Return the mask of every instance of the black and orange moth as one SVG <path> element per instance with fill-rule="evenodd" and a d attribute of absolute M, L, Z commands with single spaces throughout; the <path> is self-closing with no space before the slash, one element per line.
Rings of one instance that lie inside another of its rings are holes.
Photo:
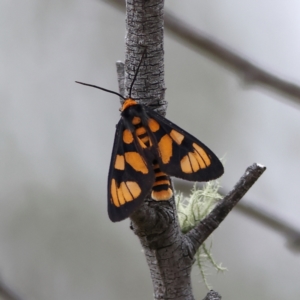
<path fill-rule="evenodd" d="M 151 198 L 157 201 L 169 200 L 173 195 L 169 175 L 187 180 L 200 182 L 212 180 L 221 176 L 224 171 L 222 163 L 210 149 L 197 139 L 147 106 L 138 103 L 137 99 L 131 98 L 131 91 L 144 55 L 143 54 L 130 87 L 129 96 L 125 98 L 121 94 L 97 86 L 75 81 L 81 84 L 93 87 L 115 94 L 124 99 L 121 109 L 121 118 L 117 125 L 110 164 L 108 179 L 108 213 L 112 222 L 120 221 L 130 216 L 141 204 L 151 190 Z"/>

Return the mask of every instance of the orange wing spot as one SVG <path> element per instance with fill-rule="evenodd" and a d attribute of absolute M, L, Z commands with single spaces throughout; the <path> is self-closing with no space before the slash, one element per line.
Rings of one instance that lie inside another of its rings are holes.
<path fill-rule="evenodd" d="M 117 192 L 118 198 L 120 205 L 124 205 L 125 203 L 125 201 L 122 189 L 120 186 L 118 189 L 117 187 Z"/>
<path fill-rule="evenodd" d="M 159 123 L 153 119 L 151 118 L 149 118 L 148 123 L 148 125 L 151 131 L 154 132 L 158 131 L 160 127 Z"/>
<path fill-rule="evenodd" d="M 149 137 L 147 136 L 144 137 L 140 140 L 144 142 L 142 143 L 147 143 L 149 141 Z"/>
<path fill-rule="evenodd" d="M 140 127 L 136 129 L 136 134 L 139 136 L 145 133 L 146 133 L 146 129 L 144 127 Z"/>
<path fill-rule="evenodd" d="M 185 156 L 184 156 L 180 162 L 180 164 L 181 168 L 184 173 L 188 173 L 188 174 L 193 172 L 190 161 L 188 155 L 187 155 Z"/>
<path fill-rule="evenodd" d="M 120 204 L 118 199 L 117 188 L 115 179 L 112 179 L 111 184 L 111 195 L 112 199 L 111 200 L 113 204 L 117 207 L 120 207 Z"/>
<path fill-rule="evenodd" d="M 209 166 L 211 164 L 211 160 L 210 159 L 206 153 L 203 148 L 202 148 L 198 145 L 195 143 L 193 143 L 193 146 L 194 148 L 198 153 L 201 157 L 205 163 L 206 166 Z"/>
<path fill-rule="evenodd" d="M 134 139 L 132 133 L 127 129 L 126 128 L 123 132 L 123 139 L 124 143 L 128 144 L 132 143 Z"/>
<path fill-rule="evenodd" d="M 132 201 L 133 199 L 133 197 L 128 189 L 126 185 L 126 183 L 122 182 L 120 186 L 120 188 L 122 191 L 122 193 L 126 202 Z"/>
<path fill-rule="evenodd" d="M 206 167 L 206 166 L 202 158 L 196 150 L 195 149 L 193 153 L 199 164 L 201 169 L 207 168 Z"/>
<path fill-rule="evenodd" d="M 158 191 L 152 191 L 151 196 L 151 198 L 157 201 L 169 200 L 173 195 L 173 192 L 169 187 L 168 190 Z"/>
<path fill-rule="evenodd" d="M 116 155 L 116 159 L 115 163 L 114 168 L 120 170 L 124 170 L 125 168 L 125 160 L 123 155 Z"/>
<path fill-rule="evenodd" d="M 137 102 L 134 100 L 130 98 L 127 98 L 124 102 L 121 108 L 121 111 L 124 111 L 127 107 L 135 105 L 137 105 Z"/>
<path fill-rule="evenodd" d="M 112 179 L 111 184 L 111 195 L 112 199 L 111 200 L 113 204 L 117 207 L 119 207 L 127 202 L 129 202 L 135 199 L 141 194 L 141 190 L 138 184 L 135 182 L 127 181 L 129 182 L 122 182 L 119 187 L 117 187 L 115 179 Z"/>
<path fill-rule="evenodd" d="M 144 142 L 143 139 L 137 138 L 141 147 L 143 148 L 147 148 L 147 147 Z"/>
<path fill-rule="evenodd" d="M 170 185 L 170 181 L 168 180 L 162 180 L 157 182 L 156 182 L 152 185 L 155 186 L 161 185 L 165 184 Z"/>
<path fill-rule="evenodd" d="M 197 172 L 200 168 L 200 166 L 197 159 L 196 158 L 194 153 L 190 152 L 188 154 L 190 161 L 190 162 L 193 172 Z"/>
<path fill-rule="evenodd" d="M 139 185 L 136 182 L 128 181 L 127 180 L 126 185 L 128 189 L 132 195 L 135 200 L 141 193 L 141 189 Z"/>
<path fill-rule="evenodd" d="M 134 170 L 142 172 L 143 174 L 147 174 L 149 170 L 148 169 L 144 161 L 139 153 L 135 152 L 126 152 L 125 155 L 125 159 L 126 161 Z"/>
<path fill-rule="evenodd" d="M 161 139 L 158 144 L 159 149 L 162 161 L 165 164 L 169 163 L 170 159 L 172 156 L 172 140 L 169 135 L 165 134 Z"/>
<path fill-rule="evenodd" d="M 173 129 L 170 133 L 171 138 L 179 145 L 181 144 L 184 138 L 184 135 L 180 134 L 180 133 Z"/>
<path fill-rule="evenodd" d="M 140 118 L 135 116 L 132 120 L 132 124 L 135 125 L 137 125 L 141 123 L 141 119 Z"/>

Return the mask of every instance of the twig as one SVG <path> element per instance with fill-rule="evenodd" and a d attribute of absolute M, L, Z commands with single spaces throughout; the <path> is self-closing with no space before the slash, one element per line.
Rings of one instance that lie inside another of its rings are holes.
<path fill-rule="evenodd" d="M 212 290 L 210 291 L 209 291 L 205 298 L 202 300 L 221 300 L 222 297 L 216 292 Z"/>
<path fill-rule="evenodd" d="M 170 13 L 165 11 L 165 28 L 170 31 L 174 35 L 182 39 L 198 49 L 207 53 L 208 55 L 217 60 L 242 76 L 247 83 L 256 84 L 260 84 L 284 95 L 289 97 L 289 99 L 298 104 L 300 104 L 300 86 L 296 84 L 283 79 L 276 75 L 256 65 L 249 60 L 238 54 L 198 29 L 195 28 Z M 124 9 L 124 0 L 110 0 L 108 3 L 112 4 L 120 9 Z"/>
<path fill-rule="evenodd" d="M 233 208 L 242 198 L 267 168 L 258 164 L 254 164 L 248 168 L 244 174 L 235 186 L 232 191 L 227 194 L 223 199 L 213 210 L 210 214 L 195 227 L 189 231 L 186 235 L 192 241 L 193 247 L 192 255 L 194 255 L 197 250 L 200 246 L 207 238 L 219 225 Z"/>
<path fill-rule="evenodd" d="M 271 213 L 261 206 L 255 204 L 250 200 L 244 197 L 243 201 L 237 204 L 236 209 L 238 210 L 247 216 L 254 219 L 273 230 L 274 230 L 281 234 L 287 239 L 288 243 L 289 249 L 296 252 L 300 252 L 300 229 L 295 227 L 282 217 L 275 213 Z M 183 180 L 174 179 L 175 187 L 179 190 L 185 194 L 189 194 L 194 184 Z M 220 188 L 220 192 L 223 196 L 228 193 L 224 188 Z"/>

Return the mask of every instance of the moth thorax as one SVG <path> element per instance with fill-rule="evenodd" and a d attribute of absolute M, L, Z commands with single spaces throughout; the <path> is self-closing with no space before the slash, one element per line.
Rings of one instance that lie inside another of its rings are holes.
<path fill-rule="evenodd" d="M 122 106 L 121 109 L 122 112 L 128 108 L 129 107 L 135 105 L 137 105 L 137 102 L 134 100 L 130 98 L 126 98 L 128 99 L 124 99 L 126 100 L 124 101 Z"/>

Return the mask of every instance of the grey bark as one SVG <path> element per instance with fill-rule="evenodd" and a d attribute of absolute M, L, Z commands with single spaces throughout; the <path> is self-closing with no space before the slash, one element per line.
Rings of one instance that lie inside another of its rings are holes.
<path fill-rule="evenodd" d="M 132 98 L 139 99 L 141 103 L 146 104 L 150 101 L 152 106 L 161 114 L 165 115 L 167 103 L 164 99 L 165 92 L 164 75 L 164 60 L 163 37 L 164 32 L 163 21 L 163 14 L 164 0 L 128 0 L 126 3 L 126 34 L 125 41 L 126 45 L 125 58 L 125 86 L 127 91 L 127 95 L 138 65 L 141 59 L 141 56 L 146 46 L 146 54 L 142 62 L 132 93 Z"/>
<path fill-rule="evenodd" d="M 210 291 L 209 292 L 203 300 L 221 300 L 222 298 L 218 293 L 212 290 Z"/>
<path fill-rule="evenodd" d="M 191 283 L 191 271 L 196 251 L 201 244 L 220 223 L 239 200 L 266 168 L 255 165 L 250 168 L 238 186 L 239 191 L 235 190 L 221 202 L 219 206 L 204 220 L 195 228 L 186 234 L 181 233 L 178 221 L 174 198 L 169 201 L 157 202 L 147 197 L 141 207 L 131 215 L 131 228 L 138 237 L 144 250 L 152 279 L 155 299 L 194 300 Z M 165 115 L 167 103 L 164 99 L 165 89 L 164 81 L 163 36 L 164 32 L 163 13 L 164 0 L 128 0 L 126 4 L 126 54 L 125 65 L 119 62 L 117 64 L 120 92 L 128 96 L 130 87 L 145 48 L 147 49 L 135 82 L 132 92 L 132 98 L 137 99 L 144 104 L 149 104 L 161 114 Z M 221 299 L 217 293 L 210 291 L 204 300 Z"/>

